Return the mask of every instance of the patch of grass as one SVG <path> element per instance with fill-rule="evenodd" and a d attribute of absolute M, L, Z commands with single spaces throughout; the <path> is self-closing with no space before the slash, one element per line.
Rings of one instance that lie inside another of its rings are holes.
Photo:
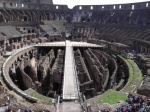
<path fill-rule="evenodd" d="M 107 103 L 111 105 L 114 104 L 116 104 L 121 101 L 123 102 L 126 101 L 127 97 L 127 95 L 121 92 L 113 90 L 109 90 L 104 93 L 104 94 L 97 96 L 96 97 L 89 100 L 88 99 L 88 103 L 92 104 L 90 105 L 96 104 L 100 104 Z"/>
<path fill-rule="evenodd" d="M 129 59 L 127 59 L 119 55 L 118 55 L 120 58 L 124 60 L 128 67 L 129 71 L 129 76 L 128 81 L 124 88 L 123 87 L 122 91 L 127 92 L 135 92 L 137 88 L 141 83 L 143 79 L 143 77 L 141 76 L 143 76 L 141 71 L 137 65 L 133 60 Z"/>
<path fill-rule="evenodd" d="M 29 95 L 31 95 L 31 96 L 36 98 L 42 103 L 47 105 L 51 105 L 54 104 L 52 100 L 52 98 L 47 97 L 40 94 L 36 92 L 33 93 Z"/>
<path fill-rule="evenodd" d="M 116 91 L 110 91 L 112 92 L 109 91 L 107 92 L 106 93 L 102 95 L 101 100 L 100 102 L 104 103 L 108 103 L 112 105 L 113 104 L 115 104 L 119 102 L 120 101 L 124 101 L 122 102 L 126 101 L 127 97 L 127 95 Z"/>

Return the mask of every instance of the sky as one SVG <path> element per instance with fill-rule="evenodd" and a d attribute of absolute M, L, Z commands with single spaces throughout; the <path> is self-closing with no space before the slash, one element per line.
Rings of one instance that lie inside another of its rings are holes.
<path fill-rule="evenodd" d="M 55 4 L 59 4 L 68 5 L 69 8 L 72 8 L 76 5 L 101 5 L 104 4 L 102 5 L 109 4 L 117 4 L 130 3 L 139 2 L 150 1 L 148 0 L 124 0 L 126 1 L 122 0 L 53 0 L 54 5 Z"/>

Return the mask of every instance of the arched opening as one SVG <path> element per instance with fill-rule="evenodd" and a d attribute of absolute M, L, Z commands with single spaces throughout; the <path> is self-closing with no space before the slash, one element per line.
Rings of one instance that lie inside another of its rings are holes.
<path fill-rule="evenodd" d="M 24 4 L 22 4 L 22 9 L 24 6 Z"/>
<path fill-rule="evenodd" d="M 20 61 L 20 58 L 18 56 L 17 61 Z"/>
<path fill-rule="evenodd" d="M 123 8 L 121 7 L 123 6 L 119 5 L 119 9 Z"/>
<path fill-rule="evenodd" d="M 146 7 L 148 7 L 149 3 L 146 3 Z"/>
<path fill-rule="evenodd" d="M 22 90 L 26 90 L 25 85 L 24 87 L 23 79 L 21 74 L 22 74 L 19 66 L 18 68 L 17 66 L 16 70 L 16 74 L 17 86 Z"/>
<path fill-rule="evenodd" d="M 16 7 L 18 7 L 18 3 L 16 3 Z"/>
<path fill-rule="evenodd" d="M 31 33 L 29 29 L 28 32 L 29 33 Z"/>
<path fill-rule="evenodd" d="M 82 10 L 82 6 L 80 6 L 79 9 Z"/>
<path fill-rule="evenodd" d="M 117 7 L 114 5 L 113 8 L 114 9 Z"/>
<path fill-rule="evenodd" d="M 134 10 L 134 5 L 132 5 L 132 10 Z"/>
<path fill-rule="evenodd" d="M 56 6 L 56 10 L 57 9 L 60 7 Z"/>
<path fill-rule="evenodd" d="M 24 72 L 29 76 L 30 76 L 30 68 L 31 67 L 27 66 L 24 68 Z"/>
<path fill-rule="evenodd" d="M 56 91 L 57 94 L 59 94 L 59 89 L 61 85 L 59 83 L 55 82 L 53 84 L 53 91 Z"/>
<path fill-rule="evenodd" d="M 6 7 L 6 3 L 4 1 L 3 6 L 5 9 Z"/>
<path fill-rule="evenodd" d="M 25 21 L 29 20 L 27 18 L 27 16 L 24 16 L 23 20 L 24 18 L 24 22 Z"/>
<path fill-rule="evenodd" d="M 12 5 L 14 4 L 10 3 L 10 7 L 12 7 Z"/>
<path fill-rule="evenodd" d="M 38 70 L 37 73 L 38 81 L 41 82 L 42 78 L 42 74 L 41 70 Z"/>

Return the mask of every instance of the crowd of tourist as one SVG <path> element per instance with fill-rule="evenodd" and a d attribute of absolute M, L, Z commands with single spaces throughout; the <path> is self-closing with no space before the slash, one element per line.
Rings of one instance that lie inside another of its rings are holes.
<path fill-rule="evenodd" d="M 9 110 L 6 112 L 38 112 L 36 111 L 26 110 L 22 111 L 21 109 L 16 110 L 18 111 Z M 49 111 L 38 111 L 41 112 L 51 112 Z"/>
<path fill-rule="evenodd" d="M 122 107 L 116 108 L 116 110 L 112 111 L 106 109 L 98 111 L 101 112 L 150 112 L 150 98 L 147 97 L 137 96 L 130 94 L 129 93 L 127 100 L 126 99 L 127 104 L 125 105 L 120 106 Z"/>

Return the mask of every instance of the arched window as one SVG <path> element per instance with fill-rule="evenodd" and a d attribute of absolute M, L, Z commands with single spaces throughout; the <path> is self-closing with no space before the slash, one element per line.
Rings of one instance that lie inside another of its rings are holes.
<path fill-rule="evenodd" d="M 80 6 L 79 8 L 81 11 L 82 7 L 82 6 Z"/>
<path fill-rule="evenodd" d="M 121 5 L 119 5 L 119 9 L 121 9 Z"/>
<path fill-rule="evenodd" d="M 18 7 L 18 3 L 16 3 L 16 7 Z"/>
<path fill-rule="evenodd" d="M 149 3 L 146 3 L 146 7 L 148 7 Z"/>
<path fill-rule="evenodd" d="M 24 7 L 24 4 L 22 4 L 22 7 Z"/>
<path fill-rule="evenodd" d="M 134 5 L 132 5 L 132 10 L 134 10 Z"/>
<path fill-rule="evenodd" d="M 113 9 L 115 9 L 117 7 L 114 5 Z"/>

